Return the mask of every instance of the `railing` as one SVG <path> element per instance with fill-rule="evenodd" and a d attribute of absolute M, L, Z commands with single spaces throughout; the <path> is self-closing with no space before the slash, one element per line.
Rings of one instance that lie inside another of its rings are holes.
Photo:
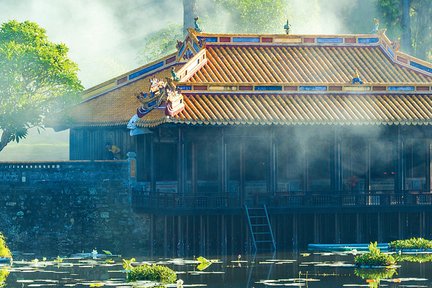
<path fill-rule="evenodd" d="M 135 208 L 162 209 L 218 209 L 241 208 L 241 204 L 237 195 L 210 194 L 206 195 L 180 195 L 176 193 L 151 193 L 138 191 L 134 190 L 132 194 L 132 202 Z"/>
<path fill-rule="evenodd" d="M 180 195 L 176 193 L 154 193 L 134 190 L 132 194 L 134 208 L 149 210 L 180 209 L 241 209 L 243 204 L 252 203 L 266 204 L 270 209 L 281 208 L 334 208 L 367 207 L 398 207 L 421 206 L 432 206 L 432 193 L 418 193 L 410 191 L 404 191 L 400 193 L 396 193 L 393 191 L 380 191 L 364 193 L 352 193 L 336 192 L 316 193 L 317 192 L 279 193 L 275 196 L 261 193 L 246 199 L 242 203 L 238 194 L 222 194 Z"/>
<path fill-rule="evenodd" d="M 129 176 L 129 163 L 125 160 L 120 160 L 116 161 L 55 161 L 43 162 L 39 161 L 25 162 L 0 162 L 0 187 L 19 186 L 27 186 L 35 184 L 46 183 L 71 182 L 78 182 L 117 181 L 127 181 Z"/>

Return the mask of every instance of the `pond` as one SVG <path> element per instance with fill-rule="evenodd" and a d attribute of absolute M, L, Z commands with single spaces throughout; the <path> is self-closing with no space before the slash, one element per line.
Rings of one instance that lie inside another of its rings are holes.
<path fill-rule="evenodd" d="M 331 253 L 308 252 L 304 253 L 281 253 L 274 255 L 268 255 L 262 254 L 254 256 L 237 255 L 220 257 L 206 257 L 210 259 L 218 259 L 203 271 L 197 269 L 198 264 L 194 257 L 170 259 L 135 257 L 139 262 L 157 263 L 167 265 L 178 273 L 178 277 L 184 281 L 184 287 L 225 287 L 229 288 L 248 287 L 383 287 L 432 287 L 432 262 L 421 263 L 401 262 L 400 267 L 395 270 L 386 271 L 378 270 L 359 270 L 354 267 L 354 255 L 350 253 Z M 133 283 L 127 283 L 121 257 L 100 255 L 95 259 L 83 254 L 61 259 L 34 259 L 34 255 L 23 254 L 16 256 L 12 266 L 6 266 L 0 267 L 0 280 L 6 277 L 5 287 L 133 287 Z"/>

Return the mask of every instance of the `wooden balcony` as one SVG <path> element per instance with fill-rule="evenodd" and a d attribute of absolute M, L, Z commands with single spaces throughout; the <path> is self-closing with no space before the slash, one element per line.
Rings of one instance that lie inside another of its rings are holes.
<path fill-rule="evenodd" d="M 298 212 L 308 213 L 332 211 L 337 210 L 343 212 L 353 212 L 372 211 L 378 209 L 382 210 L 405 211 L 417 211 L 425 209 L 430 209 L 432 206 L 432 193 L 405 191 L 398 193 L 391 191 L 370 191 L 362 193 L 355 193 L 342 191 L 302 192 L 277 193 L 276 195 L 271 195 L 260 193 L 249 193 L 247 198 L 242 201 L 239 193 L 221 194 L 214 193 L 195 195 L 180 195 L 176 193 L 157 192 L 152 193 L 135 190 L 132 193 L 132 206 L 138 211 L 144 213 L 174 215 L 188 214 L 192 215 L 221 214 L 236 214 L 240 213 L 243 205 L 254 206 L 266 204 L 272 212 L 278 214 Z"/>

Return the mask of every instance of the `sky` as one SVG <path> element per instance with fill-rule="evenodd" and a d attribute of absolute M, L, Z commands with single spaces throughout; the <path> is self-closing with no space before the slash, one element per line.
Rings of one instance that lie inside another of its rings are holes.
<path fill-rule="evenodd" d="M 19 21 L 29 20 L 36 22 L 46 29 L 49 39 L 54 42 L 62 42 L 70 48 L 69 57 L 78 64 L 80 70 L 78 75 L 86 89 L 145 64 L 140 62 L 139 53 L 146 53 L 143 49 L 145 36 L 171 24 L 183 24 L 183 9 L 182 0 L 0 0 L 0 23 L 15 19 Z M 362 17 L 365 9 L 370 10 L 373 0 L 290 0 L 287 11 L 292 27 L 292 33 L 348 33 L 344 24 L 348 12 L 355 8 L 360 10 L 354 16 Z M 29 137 L 19 144 L 11 143 L 0 154 L 0 161 L 29 160 L 68 160 L 68 131 L 54 134 L 50 128 L 40 134 L 32 130 Z M 229 11 L 216 11 L 210 0 L 198 0 L 198 9 L 204 14 L 219 18 L 214 22 L 219 24 L 209 30 L 223 32 L 231 25 L 235 25 Z M 56 153 L 50 153 L 54 146 Z"/>

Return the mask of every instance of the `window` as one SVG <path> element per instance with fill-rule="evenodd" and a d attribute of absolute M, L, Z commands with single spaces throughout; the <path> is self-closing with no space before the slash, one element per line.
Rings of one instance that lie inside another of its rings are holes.
<path fill-rule="evenodd" d="M 367 142 L 364 138 L 356 137 L 357 138 L 344 139 L 342 142 L 342 160 L 343 190 L 350 192 L 361 192 L 365 191 L 366 186 L 367 170 Z"/>
<path fill-rule="evenodd" d="M 308 142 L 308 144 L 306 147 L 307 151 L 308 171 L 308 190 L 313 191 L 327 192 L 331 189 L 330 160 L 331 155 L 330 151 L 331 145 L 330 147 L 329 141 L 324 140 L 315 138 L 311 138 Z"/>
<path fill-rule="evenodd" d="M 396 143 L 392 141 L 375 139 L 370 141 L 370 190 L 375 191 L 394 191 L 395 184 L 396 168 L 397 161 L 396 152 Z"/>
<path fill-rule="evenodd" d="M 412 191 L 426 191 L 426 180 L 427 150 L 427 146 L 424 140 L 409 140 L 405 145 L 404 153 L 405 169 L 405 189 Z"/>
<path fill-rule="evenodd" d="M 178 170 L 177 143 L 156 143 L 155 146 L 155 171 L 156 181 L 177 181 Z"/>
<path fill-rule="evenodd" d="M 302 145 L 295 139 L 283 141 L 278 143 L 277 152 L 278 156 L 277 163 L 278 186 L 277 188 L 278 192 L 288 192 L 303 191 L 303 184 L 304 170 L 305 160 L 304 145 Z"/>

